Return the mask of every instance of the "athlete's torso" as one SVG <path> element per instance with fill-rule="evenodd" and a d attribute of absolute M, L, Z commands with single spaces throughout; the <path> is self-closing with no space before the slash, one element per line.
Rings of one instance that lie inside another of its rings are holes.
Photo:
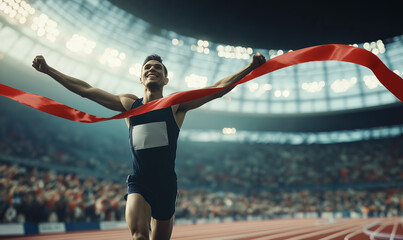
<path fill-rule="evenodd" d="M 152 181 L 165 181 L 176 180 L 175 167 L 175 162 L 177 145 L 177 141 L 179 134 L 179 128 L 175 120 L 171 107 L 161 109 L 145 113 L 141 115 L 130 117 L 129 124 L 129 140 L 133 156 L 133 170 L 132 174 L 136 180 L 140 183 Z M 138 107 L 142 105 L 142 97 L 133 103 L 132 108 Z"/>

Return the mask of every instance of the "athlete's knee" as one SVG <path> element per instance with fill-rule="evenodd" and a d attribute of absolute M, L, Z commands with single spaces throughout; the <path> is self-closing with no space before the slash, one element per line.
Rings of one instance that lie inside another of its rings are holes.
<path fill-rule="evenodd" d="M 139 232 L 134 232 L 136 233 L 132 233 L 132 240 L 149 240 L 149 236 L 150 235 Z"/>

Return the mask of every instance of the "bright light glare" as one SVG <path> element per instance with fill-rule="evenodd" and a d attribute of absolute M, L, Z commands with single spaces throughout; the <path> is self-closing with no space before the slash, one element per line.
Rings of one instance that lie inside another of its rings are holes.
<path fill-rule="evenodd" d="M 379 86 L 383 86 L 376 77 L 377 76 L 371 75 L 367 75 L 363 77 L 363 80 L 365 84 L 368 89 L 374 89 L 378 87 Z"/>
<path fill-rule="evenodd" d="M 290 96 L 290 91 L 288 90 L 284 90 L 282 94 L 284 98 L 285 97 L 286 98 Z"/>
<path fill-rule="evenodd" d="M 197 53 L 202 53 L 206 54 L 206 55 L 210 53 L 210 49 L 207 47 L 209 46 L 209 42 L 207 41 L 202 40 L 198 40 L 197 43 L 197 45 L 191 45 L 191 50 L 194 51 L 199 52 Z"/>
<path fill-rule="evenodd" d="M 316 81 L 314 82 L 310 82 L 308 83 L 306 82 L 302 84 L 302 89 L 308 92 L 314 93 L 316 92 L 320 92 L 323 88 L 325 86 L 325 82 L 323 81 L 316 82 Z"/>
<path fill-rule="evenodd" d="M 254 92 L 259 88 L 259 84 L 255 82 L 250 82 L 252 83 L 248 83 L 248 87 L 250 92 Z"/>
<path fill-rule="evenodd" d="M 231 135 L 236 134 L 236 130 L 237 132 L 236 128 L 223 128 L 222 131 L 223 134 L 226 135 Z"/>
<path fill-rule="evenodd" d="M 49 18 L 46 14 L 40 14 L 40 16 L 34 18 L 31 27 L 36 32 L 38 36 L 46 36 L 47 39 L 52 42 L 55 42 L 60 32 L 57 28 L 58 24 L 53 20 Z"/>
<path fill-rule="evenodd" d="M 83 52 L 87 54 L 93 53 L 92 52 L 95 47 L 96 47 L 96 43 L 93 41 L 89 40 L 83 36 L 77 35 L 79 34 L 74 34 L 71 39 L 66 42 L 66 46 L 70 51 L 75 52 Z"/>
<path fill-rule="evenodd" d="M 251 54 L 253 53 L 253 49 L 251 48 L 247 48 L 239 46 L 235 47 L 230 45 L 225 46 L 225 47 L 221 45 L 218 45 L 216 49 L 219 57 L 229 58 L 242 59 L 249 59 Z"/>
<path fill-rule="evenodd" d="M 189 88 L 201 88 L 206 87 L 208 79 L 207 77 L 203 76 L 199 76 L 195 74 L 192 73 L 191 75 L 187 76 L 186 76 L 185 80 Z"/>
<path fill-rule="evenodd" d="M 122 59 L 122 56 L 126 56 L 125 54 L 121 55 L 122 53 L 115 49 L 111 48 L 107 48 L 104 52 L 99 59 L 99 62 L 104 65 L 108 65 L 108 66 L 113 68 L 121 66 L 122 62 L 125 59 Z"/>
<path fill-rule="evenodd" d="M 357 82 L 357 78 L 353 77 L 349 79 L 338 79 L 334 81 L 331 85 L 331 89 L 336 93 L 346 92 L 349 89 L 354 86 Z"/>
<path fill-rule="evenodd" d="M 133 64 L 129 69 L 129 73 L 132 75 L 135 75 L 137 77 L 141 77 L 141 73 L 142 65 L 138 63 L 135 63 L 137 64 Z"/>

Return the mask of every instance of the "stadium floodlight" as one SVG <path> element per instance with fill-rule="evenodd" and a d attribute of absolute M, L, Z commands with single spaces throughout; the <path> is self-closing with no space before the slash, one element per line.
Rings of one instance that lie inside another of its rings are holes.
<path fill-rule="evenodd" d="M 22 24 L 26 23 L 28 15 L 32 15 L 35 13 L 35 9 L 30 5 L 24 1 L 18 0 L 13 0 L 3 1 L 4 0 L 0 1 L 0 13 L 1 13 L 10 20 L 11 23 L 17 23 Z"/>
<path fill-rule="evenodd" d="M 323 88 L 325 86 L 325 82 L 323 81 L 318 81 L 320 82 L 315 81 L 313 82 L 306 82 L 302 83 L 302 89 L 306 91 L 311 93 L 320 92 Z"/>
<path fill-rule="evenodd" d="M 274 96 L 277 98 L 281 97 L 282 93 L 282 91 L 281 90 L 278 90 L 274 91 Z"/>
<path fill-rule="evenodd" d="M 83 36 L 76 34 L 74 34 L 70 40 L 66 42 L 66 48 L 73 52 L 82 52 L 88 54 L 92 53 L 93 49 L 96 47 L 96 43 L 93 41 L 88 39 Z"/>
<path fill-rule="evenodd" d="M 246 60 L 250 58 L 250 54 L 254 53 L 252 48 L 247 48 L 239 46 L 235 47 L 230 45 L 226 45 L 225 47 L 221 45 L 218 45 L 216 49 L 217 51 L 218 57 L 229 58 L 242 59 L 246 59 Z"/>
<path fill-rule="evenodd" d="M 280 49 L 279 50 L 275 51 L 277 50 L 269 50 L 269 58 L 271 59 L 273 58 L 281 55 L 284 54 L 285 51 Z M 293 51 L 291 50 L 287 51 L 289 52 Z"/>
<path fill-rule="evenodd" d="M 199 76 L 195 74 L 192 73 L 191 75 L 185 77 L 185 81 L 186 81 L 188 87 L 191 88 L 201 88 L 206 87 L 208 79 L 206 76 Z"/>
<path fill-rule="evenodd" d="M 383 54 L 384 53 L 386 52 L 385 46 L 383 42 L 381 41 L 383 40 L 378 40 L 376 43 L 378 50 L 379 48 L 379 53 Z"/>
<path fill-rule="evenodd" d="M 231 135 L 236 134 L 237 131 L 236 128 L 223 128 L 222 131 L 223 134 L 226 135 Z"/>
<path fill-rule="evenodd" d="M 365 84 L 368 89 L 374 89 L 378 87 L 378 86 L 382 86 L 382 85 L 376 77 L 377 76 L 371 75 L 367 75 L 363 77 L 363 80 Z"/>
<path fill-rule="evenodd" d="M 259 88 L 259 84 L 255 82 L 249 82 L 251 83 L 247 83 L 249 84 L 247 85 L 250 92 L 254 92 Z"/>
<path fill-rule="evenodd" d="M 135 75 L 137 77 L 141 77 L 141 71 L 142 65 L 138 63 L 136 63 L 130 66 L 132 67 L 129 68 L 129 72 L 131 75 Z"/>
<path fill-rule="evenodd" d="M 175 38 L 173 39 L 172 40 L 172 44 L 174 45 L 178 45 L 179 44 L 179 40 Z"/>
<path fill-rule="evenodd" d="M 41 37 L 45 35 L 46 39 L 52 42 L 55 42 L 59 34 L 58 26 L 57 22 L 51 19 L 45 14 L 41 14 L 39 17 L 35 17 L 32 24 L 31 29 L 35 31 L 36 31 L 37 35 Z"/>
<path fill-rule="evenodd" d="M 210 51 L 208 47 L 209 46 L 209 42 L 207 41 L 202 40 L 198 40 L 197 43 L 197 45 L 191 45 L 191 50 L 199 53 L 203 53 L 207 55 L 208 53 L 209 55 Z"/>
<path fill-rule="evenodd" d="M 357 78 L 355 77 L 350 78 L 352 79 L 338 79 L 334 81 L 331 85 L 331 89 L 336 93 L 340 93 L 345 92 L 357 83 Z"/>
<path fill-rule="evenodd" d="M 378 55 L 380 53 L 379 49 L 375 48 L 371 50 L 373 54 Z"/>
<path fill-rule="evenodd" d="M 202 47 L 207 48 L 209 46 L 209 42 L 204 40 L 198 40 L 197 43 L 197 45 Z"/>
<path fill-rule="evenodd" d="M 202 53 L 204 49 L 202 46 L 198 46 L 197 48 L 197 52 Z"/>
<path fill-rule="evenodd" d="M 370 51 L 376 55 L 385 53 L 386 51 L 385 46 L 382 40 L 377 40 L 379 41 L 370 42 L 366 42 L 363 44 L 363 48 L 369 51 Z"/>
<path fill-rule="evenodd" d="M 126 54 L 124 52 L 120 52 L 122 53 L 119 53 L 119 57 L 122 61 L 123 60 L 126 58 Z"/>
<path fill-rule="evenodd" d="M 262 85 L 262 90 L 267 91 L 273 90 L 272 89 L 272 85 L 270 84 L 266 84 L 268 83 Z"/>
<path fill-rule="evenodd" d="M 271 84 L 265 83 L 266 84 L 262 84 L 259 88 L 256 94 L 255 95 L 256 97 L 260 97 L 262 95 L 267 91 L 268 91 L 272 90 L 272 86 Z"/>
<path fill-rule="evenodd" d="M 278 90 L 274 91 L 274 97 L 278 98 L 282 97 L 287 98 L 291 95 L 291 91 L 288 89 L 284 89 L 286 90 Z"/>
<path fill-rule="evenodd" d="M 112 68 L 115 68 L 121 66 L 121 65 L 124 59 L 125 61 L 126 55 L 126 54 L 122 52 L 120 52 L 116 49 L 112 48 L 106 48 L 104 52 L 99 59 L 99 62 L 104 65 L 106 65 Z"/>

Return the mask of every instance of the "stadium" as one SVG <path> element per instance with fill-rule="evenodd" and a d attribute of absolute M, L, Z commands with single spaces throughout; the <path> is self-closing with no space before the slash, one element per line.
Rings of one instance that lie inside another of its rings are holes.
<path fill-rule="evenodd" d="M 178 185 L 172 239 L 403 239 L 403 104 L 368 68 L 353 63 L 338 61 L 312 61 L 283 68 L 239 85 L 225 95 L 189 112 L 180 130 L 175 163 Z M 249 7 L 238 1 L 207 1 L 203 3 L 177 1 L 53 0 L 0 0 L 0 84 L 49 98 L 84 112 L 103 117 L 113 116 L 118 113 L 69 91 L 57 82 L 32 68 L 32 60 L 38 55 L 43 55 L 49 65 L 60 71 L 113 94 L 128 93 L 143 97 L 144 88 L 140 81 L 144 58 L 155 53 L 161 56 L 168 71 L 169 84 L 165 85 L 165 96 L 185 91 L 205 88 L 245 67 L 258 52 L 271 60 L 307 47 L 326 44 L 340 44 L 369 51 L 399 77 L 403 77 L 403 53 L 402 6 L 396 0 L 375 5 L 363 1 L 326 7 L 314 1 L 287 1 L 280 3 L 249 2 Z M 125 220 L 127 175 L 131 173 L 133 158 L 130 150 L 128 129 L 123 119 L 94 123 L 80 123 L 57 117 L 29 107 L 5 97 L 0 97 L 0 239 L 130 239 L 131 235 Z"/>

